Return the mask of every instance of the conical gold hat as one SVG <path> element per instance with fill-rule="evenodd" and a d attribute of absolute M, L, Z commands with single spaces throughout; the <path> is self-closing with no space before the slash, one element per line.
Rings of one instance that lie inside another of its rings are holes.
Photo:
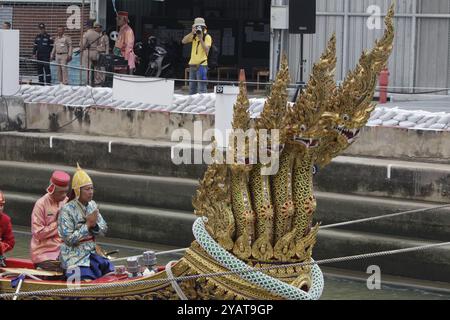
<path fill-rule="evenodd" d="M 77 162 L 77 170 L 73 177 L 72 182 L 72 188 L 75 192 L 76 198 L 79 198 L 80 194 L 80 189 L 85 186 L 90 185 L 94 184 L 93 183 L 91 179 L 87 173 L 83 170 L 81 168 Z"/>

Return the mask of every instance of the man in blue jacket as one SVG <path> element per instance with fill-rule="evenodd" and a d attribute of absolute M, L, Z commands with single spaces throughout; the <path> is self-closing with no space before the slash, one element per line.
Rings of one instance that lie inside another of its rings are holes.
<path fill-rule="evenodd" d="M 40 61 L 37 65 L 38 70 L 39 82 L 40 86 L 45 84 L 50 85 L 51 83 L 50 59 L 53 49 L 54 41 L 50 35 L 46 31 L 45 24 L 41 23 L 39 25 L 40 32 L 35 38 L 33 50 L 33 59 L 36 59 Z"/>

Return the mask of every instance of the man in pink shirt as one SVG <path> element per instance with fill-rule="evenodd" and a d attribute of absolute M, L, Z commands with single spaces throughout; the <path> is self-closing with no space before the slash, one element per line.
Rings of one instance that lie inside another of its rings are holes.
<path fill-rule="evenodd" d="M 134 52 L 134 48 L 135 38 L 134 33 L 132 29 L 128 24 L 128 12 L 120 11 L 117 14 L 117 22 L 119 29 L 119 35 L 117 40 L 113 51 L 115 55 L 122 56 L 128 63 L 129 69 L 129 73 L 132 74 L 135 68 L 135 61 L 136 57 Z"/>
<path fill-rule="evenodd" d="M 47 194 L 38 200 L 35 205 L 32 214 L 32 228 L 31 251 L 31 257 L 33 262 L 37 268 L 49 271 L 61 271 L 59 259 L 60 251 L 60 245 L 62 241 L 58 234 L 58 225 L 57 225 L 59 210 L 64 206 L 67 201 L 67 194 L 69 190 L 70 177 L 67 173 L 60 171 L 55 171 L 51 176 L 50 185 L 47 189 Z"/>

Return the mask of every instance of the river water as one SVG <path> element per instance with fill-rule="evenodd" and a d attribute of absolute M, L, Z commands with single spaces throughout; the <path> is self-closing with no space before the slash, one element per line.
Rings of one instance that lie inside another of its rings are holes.
<path fill-rule="evenodd" d="M 332 275 L 324 268 L 325 280 L 325 286 L 322 298 L 326 300 L 450 300 L 450 291 L 447 293 L 438 292 L 428 289 L 421 289 L 412 287 L 410 282 L 407 287 L 398 284 L 392 285 L 381 285 L 381 290 L 369 290 L 365 281 L 356 280 L 352 278 L 336 274 L 335 270 Z M 143 243 L 117 239 L 101 239 L 99 242 L 105 251 L 119 250 L 118 254 L 114 255 L 114 258 L 124 257 L 143 254 L 141 253 L 146 250 L 163 251 L 178 249 L 178 248 L 148 243 Z M 9 256 L 13 256 L 17 258 L 28 258 L 30 238 L 29 232 L 25 228 L 15 232 L 16 236 L 16 245 L 13 251 Z M 158 265 L 165 265 L 167 262 L 179 259 L 183 254 L 173 253 L 163 256 L 158 256 Z M 116 264 L 125 264 L 123 261 Z"/>

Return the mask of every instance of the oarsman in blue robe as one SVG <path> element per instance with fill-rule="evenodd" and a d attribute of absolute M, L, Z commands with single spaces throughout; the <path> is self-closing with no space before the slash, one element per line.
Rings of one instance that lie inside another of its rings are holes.
<path fill-rule="evenodd" d="M 66 276 L 71 277 L 78 268 L 81 280 L 94 280 L 114 271 L 114 267 L 110 261 L 97 253 L 97 249 L 95 237 L 101 235 L 105 235 L 107 231 L 107 225 L 99 211 L 96 204 L 93 200 L 94 189 L 91 178 L 79 166 L 72 180 L 72 193 L 68 203 L 61 210 L 58 222 L 58 231 L 63 243 L 61 246 L 61 254 L 60 259 L 63 267 L 66 271 Z"/>

